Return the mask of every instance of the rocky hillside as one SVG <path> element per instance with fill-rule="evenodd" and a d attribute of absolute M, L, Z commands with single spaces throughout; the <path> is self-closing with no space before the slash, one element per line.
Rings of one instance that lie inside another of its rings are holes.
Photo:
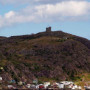
<path fill-rule="evenodd" d="M 0 74 L 6 82 L 13 79 L 17 81 L 31 82 L 34 78 L 38 78 L 39 79 L 43 78 L 43 80 L 72 80 L 80 79 L 80 77 L 79 76 L 84 73 L 90 73 L 90 40 L 80 37 L 59 31 L 52 31 L 50 32 L 43 32 L 35 34 L 30 35 L 18 36 L 13 36 L 8 38 L 2 37 L 0 39 L 0 68 L 4 68 L 2 69 L 0 69 Z"/>

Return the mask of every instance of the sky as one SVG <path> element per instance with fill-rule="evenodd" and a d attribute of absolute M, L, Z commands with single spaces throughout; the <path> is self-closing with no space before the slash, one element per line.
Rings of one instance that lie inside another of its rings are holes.
<path fill-rule="evenodd" d="M 26 35 L 34 33 L 36 33 L 44 31 L 46 27 L 50 26 L 52 27 L 52 31 L 55 31 L 60 30 L 69 33 L 79 36 L 84 37 L 90 40 L 90 5 L 90 0 L 0 0 L 0 36 L 5 36 L 7 37 L 19 35 Z"/>

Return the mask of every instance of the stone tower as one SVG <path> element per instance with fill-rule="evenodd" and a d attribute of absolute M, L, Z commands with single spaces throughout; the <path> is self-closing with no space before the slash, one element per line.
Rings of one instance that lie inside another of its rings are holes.
<path fill-rule="evenodd" d="M 46 32 L 51 32 L 51 27 L 47 27 L 46 30 Z"/>

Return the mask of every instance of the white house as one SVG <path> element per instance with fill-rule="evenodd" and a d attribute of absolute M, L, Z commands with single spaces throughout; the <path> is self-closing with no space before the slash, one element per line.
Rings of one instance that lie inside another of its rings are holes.
<path fill-rule="evenodd" d="M 0 81 L 2 81 L 2 77 L 0 75 Z"/>
<path fill-rule="evenodd" d="M 31 84 L 27 84 L 26 87 L 29 88 L 30 88 Z"/>
<path fill-rule="evenodd" d="M 30 87 L 32 89 L 36 89 L 36 86 L 32 84 Z"/>
<path fill-rule="evenodd" d="M 87 90 L 90 90 L 90 86 L 85 86 L 83 87 Z"/>
<path fill-rule="evenodd" d="M 8 85 L 8 88 L 10 89 L 14 89 L 16 88 L 12 85 Z"/>
<path fill-rule="evenodd" d="M 74 84 L 72 81 L 61 81 L 63 82 L 59 82 L 65 85 Z"/>
<path fill-rule="evenodd" d="M 44 87 L 47 88 L 50 84 L 50 82 L 44 82 Z"/>
<path fill-rule="evenodd" d="M 61 89 L 63 89 L 64 88 L 64 84 L 62 83 L 61 83 L 57 86 Z"/>
<path fill-rule="evenodd" d="M 82 87 L 80 86 L 78 86 L 78 89 L 82 90 Z"/>

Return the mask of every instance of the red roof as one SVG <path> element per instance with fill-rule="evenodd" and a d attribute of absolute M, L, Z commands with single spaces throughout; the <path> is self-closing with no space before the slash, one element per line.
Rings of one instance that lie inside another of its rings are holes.
<path fill-rule="evenodd" d="M 45 87 L 42 85 L 39 86 L 40 89 Z"/>

